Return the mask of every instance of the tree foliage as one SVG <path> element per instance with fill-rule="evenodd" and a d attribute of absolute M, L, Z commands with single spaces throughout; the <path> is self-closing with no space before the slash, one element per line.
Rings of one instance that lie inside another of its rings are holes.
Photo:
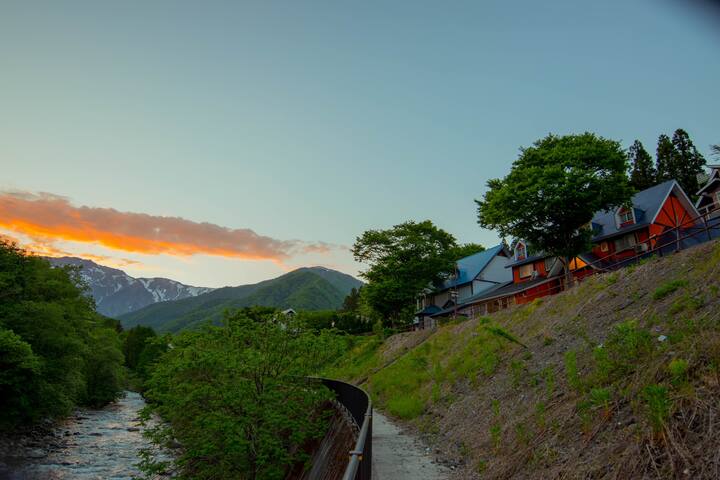
<path fill-rule="evenodd" d="M 437 227 L 430 220 L 420 222 L 409 221 L 385 230 L 368 230 L 357 238 L 352 250 L 356 260 L 369 265 L 369 269 L 360 275 L 368 281 L 362 289 L 362 301 L 371 308 L 373 312 L 392 324 L 408 319 L 412 312 L 416 297 L 432 283 L 438 282 L 446 275 L 452 273 L 459 252 L 457 242 L 452 235 Z"/>
<path fill-rule="evenodd" d="M 157 364 L 148 383 L 147 397 L 152 404 L 147 413 L 156 412 L 168 422 L 157 426 L 152 437 L 158 444 L 176 438 L 184 447 L 177 460 L 181 478 L 204 479 L 284 479 L 290 469 L 308 458 L 302 447 L 308 442 L 322 436 L 326 428 L 323 405 L 331 396 L 327 389 L 307 381 L 305 377 L 320 370 L 322 366 L 339 355 L 340 342 L 331 333 L 316 334 L 304 327 L 298 319 L 276 314 L 262 315 L 253 319 L 255 312 L 238 311 L 227 315 L 224 327 L 207 327 L 200 331 L 185 332 L 173 338 L 172 345 Z"/>
<path fill-rule="evenodd" d="M 639 191 L 652 187 L 657 183 L 657 173 L 651 155 L 647 152 L 642 144 L 638 139 L 633 144 L 628 150 L 628 155 L 630 163 L 630 185 Z"/>
<path fill-rule="evenodd" d="M 677 129 L 673 134 L 672 140 L 666 135 L 659 135 L 656 160 L 658 181 L 676 180 L 689 196 L 693 197 L 699 189 L 698 175 L 703 173 L 706 161 L 694 145 L 687 132 L 682 129 Z"/>
<path fill-rule="evenodd" d="M 632 193 L 626 174 L 628 168 L 627 157 L 618 142 L 600 137 L 590 132 L 578 135 L 559 136 L 551 135 L 537 141 L 530 147 L 522 149 L 519 157 L 513 164 L 511 171 L 505 178 L 488 180 L 488 189 L 482 200 L 476 200 L 478 207 L 478 223 L 483 227 L 497 230 L 503 235 L 524 239 L 537 249 L 566 260 L 590 248 L 591 230 L 587 226 L 596 212 L 620 206 L 628 202 Z"/>
<path fill-rule="evenodd" d="M 123 384 L 123 362 L 116 322 L 95 313 L 93 302 L 77 287 L 78 281 L 75 270 L 52 268 L 45 260 L 27 255 L 14 245 L 0 241 L 0 426 L 6 427 L 36 421 L 42 418 L 68 414 L 76 404 L 98 406 L 113 400 L 121 393 Z"/>

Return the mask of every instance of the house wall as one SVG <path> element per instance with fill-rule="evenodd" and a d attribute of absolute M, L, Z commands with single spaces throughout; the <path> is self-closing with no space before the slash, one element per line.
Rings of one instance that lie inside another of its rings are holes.
<path fill-rule="evenodd" d="M 510 269 L 506 267 L 512 260 L 504 256 L 496 255 L 481 273 L 478 278 L 480 280 L 488 280 L 493 282 L 502 283 L 512 280 L 512 273 Z"/>
<path fill-rule="evenodd" d="M 555 294 L 560 292 L 560 280 L 558 279 L 537 286 L 522 292 L 515 294 L 514 299 L 514 303 L 521 304 L 529 303 L 537 298 Z"/>
<path fill-rule="evenodd" d="M 691 224 L 683 225 L 693 219 L 694 214 L 687 211 L 682 204 L 674 194 L 671 194 L 666 201 L 656 219 L 654 223 L 663 226 L 671 228 L 682 225 L 685 227 L 691 226 Z"/>
<path fill-rule="evenodd" d="M 544 259 L 543 259 L 533 262 L 533 269 L 538 272 L 538 277 L 546 277 L 547 275 Z M 513 267 L 513 283 L 522 283 L 533 279 L 531 276 L 524 278 L 520 278 L 520 266 L 515 266 L 517 267 Z"/>
<path fill-rule="evenodd" d="M 466 284 L 468 285 L 464 285 L 459 288 L 458 289 L 458 301 L 461 301 L 473 295 L 473 287 L 471 283 Z"/>

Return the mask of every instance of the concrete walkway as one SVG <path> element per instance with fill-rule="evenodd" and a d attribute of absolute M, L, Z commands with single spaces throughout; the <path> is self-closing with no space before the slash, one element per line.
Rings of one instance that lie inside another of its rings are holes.
<path fill-rule="evenodd" d="M 376 410 L 373 410 L 373 480 L 403 480 L 407 479 L 418 480 L 422 479 L 433 480 L 439 480 L 448 478 L 450 470 L 433 462 L 431 458 L 419 441 L 408 435 L 403 434 L 400 429 L 387 418 Z"/>

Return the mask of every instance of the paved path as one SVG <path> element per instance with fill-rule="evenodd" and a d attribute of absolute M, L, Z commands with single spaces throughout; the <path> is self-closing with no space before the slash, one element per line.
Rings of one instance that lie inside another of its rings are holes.
<path fill-rule="evenodd" d="M 448 478 L 449 470 L 433 462 L 431 458 L 419 441 L 409 435 L 403 434 L 399 428 L 377 410 L 373 410 L 373 480 L 403 480 L 407 479 L 418 480 L 438 480 Z"/>

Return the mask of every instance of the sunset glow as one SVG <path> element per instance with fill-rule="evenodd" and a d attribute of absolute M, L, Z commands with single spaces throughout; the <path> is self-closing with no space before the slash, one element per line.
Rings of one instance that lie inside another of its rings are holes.
<path fill-rule="evenodd" d="M 0 228 L 26 236 L 32 239 L 41 239 L 26 247 L 43 255 L 55 256 L 66 253 L 53 247 L 52 241 L 66 241 L 101 245 L 114 250 L 153 255 L 191 256 L 201 254 L 250 260 L 269 260 L 279 264 L 298 253 L 327 253 L 332 247 L 323 243 L 310 243 L 293 240 L 279 240 L 257 234 L 249 229 L 232 229 L 209 223 L 199 223 L 177 217 L 163 217 L 140 213 L 122 212 L 109 208 L 75 207 L 66 198 L 49 194 L 33 194 L 24 192 L 0 193 Z"/>

